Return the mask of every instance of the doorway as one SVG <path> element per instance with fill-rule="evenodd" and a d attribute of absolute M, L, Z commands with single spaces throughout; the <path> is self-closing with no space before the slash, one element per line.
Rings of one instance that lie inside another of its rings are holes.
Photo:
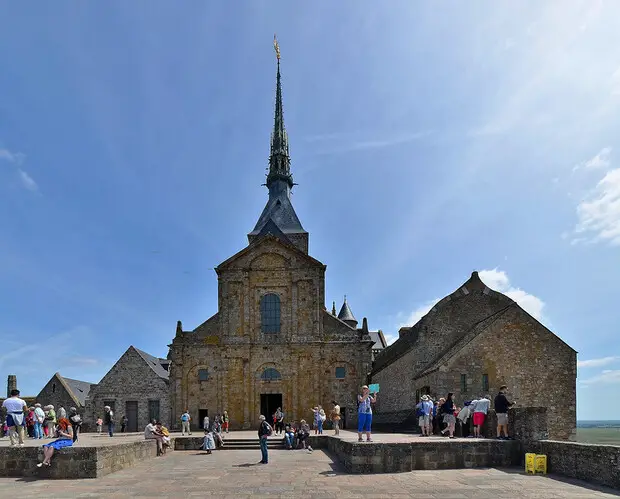
<path fill-rule="evenodd" d="M 125 408 L 125 415 L 127 418 L 127 424 L 126 431 L 131 432 L 138 432 L 138 423 L 137 419 L 138 415 L 138 401 L 126 401 Z"/>
<path fill-rule="evenodd" d="M 282 407 L 282 394 L 261 394 L 261 414 L 265 416 L 267 422 L 272 425 L 273 423 L 273 415 L 276 411 L 278 407 Z"/>
<path fill-rule="evenodd" d="M 199 418 L 199 427 L 200 429 L 204 429 L 204 418 L 208 416 L 210 414 L 209 413 L 208 409 L 199 409 L 198 420 Z M 211 420 L 209 423 L 211 424 Z"/>

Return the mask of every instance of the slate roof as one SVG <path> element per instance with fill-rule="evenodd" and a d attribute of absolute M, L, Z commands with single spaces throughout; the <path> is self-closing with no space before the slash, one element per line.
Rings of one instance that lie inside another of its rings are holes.
<path fill-rule="evenodd" d="M 167 364 L 170 362 L 166 359 L 161 359 L 153 356 L 143 351 L 133 347 L 136 351 L 145 361 L 157 375 L 163 379 L 168 380 L 169 378 L 169 374 L 168 370 L 164 368 L 162 364 Z"/>
<path fill-rule="evenodd" d="M 63 379 L 73 395 L 79 402 L 81 406 L 84 406 L 91 387 L 91 383 L 78 380 L 72 379 L 62 376 Z M 58 376 L 61 376 L 59 373 Z"/>
<path fill-rule="evenodd" d="M 385 338 L 382 331 L 378 330 L 379 331 L 369 331 L 369 334 L 371 339 L 374 343 L 372 349 L 374 350 L 378 350 L 383 349 L 387 346 Z"/>
<path fill-rule="evenodd" d="M 250 235 L 259 235 L 264 227 L 271 220 L 283 234 L 298 233 L 306 233 L 293 207 L 287 190 L 283 189 L 278 193 L 271 192 L 266 205 Z"/>
<path fill-rule="evenodd" d="M 353 321 L 357 322 L 345 298 L 344 302 L 338 315 L 338 318 L 343 321 Z"/>

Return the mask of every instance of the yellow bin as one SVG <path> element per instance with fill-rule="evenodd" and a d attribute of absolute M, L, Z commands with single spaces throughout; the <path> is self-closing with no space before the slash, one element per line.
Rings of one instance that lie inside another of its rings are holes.
<path fill-rule="evenodd" d="M 547 456 L 545 455 L 536 455 L 535 458 L 535 469 L 536 473 L 548 474 L 547 473 Z"/>
<path fill-rule="evenodd" d="M 526 453 L 525 456 L 525 472 L 528 473 L 535 474 L 536 472 L 536 454 L 534 453 Z"/>

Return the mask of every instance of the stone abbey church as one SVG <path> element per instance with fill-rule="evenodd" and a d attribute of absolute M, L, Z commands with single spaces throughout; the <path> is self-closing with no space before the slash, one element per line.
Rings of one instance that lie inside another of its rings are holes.
<path fill-rule="evenodd" d="M 388 347 L 381 331 L 369 331 L 366 319 L 359 325 L 345 300 L 339 313 L 325 309 L 325 265 L 309 255 L 309 239 L 291 203 L 292 178 L 288 137 L 284 127 L 280 67 L 278 56 L 274 128 L 272 133 L 267 180 L 268 201 L 253 230 L 248 235 L 248 246 L 215 267 L 218 278 L 218 311 L 193 330 L 185 330 L 179 321 L 166 359 L 156 358 L 131 345 L 99 383 L 93 384 L 67 379 L 56 373 L 36 399 L 43 403 L 74 404 L 83 410 L 88 431 L 106 404 L 112 406 L 118 416 L 128 416 L 128 431 L 140 431 L 154 417 L 177 430 L 182 412 L 189 409 L 194 427 L 201 426 L 203 417 L 228 412 L 232 429 L 257 427 L 259 414 L 270 415 L 282 406 L 288 420 L 311 419 L 310 407 L 320 404 L 328 409 L 334 399 L 342 406 L 344 427 L 354 427 L 357 417 L 356 395 L 362 383 L 380 383 L 380 391 L 374 411 L 374 423 L 394 429 L 415 427 L 415 404 L 424 393 L 437 398 L 454 391 L 457 404 L 484 395 L 494 395 L 503 384 L 509 385 L 509 396 L 522 407 L 547 407 L 549 436 L 556 439 L 570 439 L 576 426 L 576 352 L 510 298 L 487 287 L 476 274 L 436 304 L 430 312 L 411 327 L 401 328 L 398 339 Z"/>

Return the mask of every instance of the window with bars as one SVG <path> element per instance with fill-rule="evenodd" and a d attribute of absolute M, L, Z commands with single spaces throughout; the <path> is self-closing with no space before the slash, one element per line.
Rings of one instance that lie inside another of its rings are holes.
<path fill-rule="evenodd" d="M 277 294 L 271 293 L 263 296 L 260 302 L 261 324 L 261 333 L 280 333 L 280 298 Z"/>
<path fill-rule="evenodd" d="M 198 371 L 198 375 L 199 381 L 208 381 L 209 379 L 209 374 L 208 369 L 199 369 Z"/>
<path fill-rule="evenodd" d="M 274 368 L 266 368 L 261 375 L 261 380 L 266 381 L 280 380 L 281 379 L 281 375 L 279 371 Z"/>
<path fill-rule="evenodd" d="M 489 378 L 488 374 L 483 374 L 482 377 L 482 389 L 484 392 L 488 392 L 489 390 Z"/>
<path fill-rule="evenodd" d="M 152 421 L 154 419 L 158 421 L 160 420 L 160 401 L 158 400 L 149 400 L 148 403 L 149 421 Z"/>
<path fill-rule="evenodd" d="M 467 375 L 465 374 L 461 374 L 461 393 L 465 393 L 468 391 L 467 388 Z"/>

